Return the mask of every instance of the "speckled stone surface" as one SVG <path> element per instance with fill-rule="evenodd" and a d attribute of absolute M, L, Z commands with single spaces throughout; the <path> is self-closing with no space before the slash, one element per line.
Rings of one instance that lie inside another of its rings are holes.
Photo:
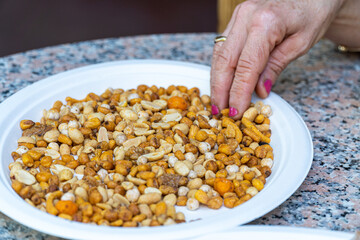
<path fill-rule="evenodd" d="M 306 179 L 299 189 L 286 201 L 274 210 L 249 224 L 282 225 L 308 227 L 353 232 L 360 229 L 360 91 L 360 54 L 342 54 L 335 51 L 335 46 L 327 41 L 321 41 L 306 55 L 292 63 L 284 72 L 272 90 L 278 94 L 294 107 L 304 120 L 312 135 L 314 146 L 314 159 L 312 167 Z M 166 59 L 186 61 L 210 65 L 214 34 L 173 34 L 171 35 L 156 35 L 108 39 L 61 45 L 26 52 L 0 58 L 0 102 L 33 82 L 63 71 L 90 64 L 125 59 Z M 0 213 L 0 239 L 42 239 L 51 240 L 56 238 L 30 229 L 12 220 Z"/>

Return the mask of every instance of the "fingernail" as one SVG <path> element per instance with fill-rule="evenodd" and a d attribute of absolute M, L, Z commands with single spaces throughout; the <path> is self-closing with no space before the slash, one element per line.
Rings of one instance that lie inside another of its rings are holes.
<path fill-rule="evenodd" d="M 219 114 L 219 110 L 217 106 L 213 104 L 211 107 L 212 115 L 216 115 Z"/>
<path fill-rule="evenodd" d="M 264 83 L 264 86 L 268 94 L 270 93 L 272 86 L 272 81 L 270 79 L 266 79 Z"/>
<path fill-rule="evenodd" d="M 237 109 L 232 107 L 230 107 L 229 110 L 229 116 L 232 117 L 237 115 L 238 113 Z"/>

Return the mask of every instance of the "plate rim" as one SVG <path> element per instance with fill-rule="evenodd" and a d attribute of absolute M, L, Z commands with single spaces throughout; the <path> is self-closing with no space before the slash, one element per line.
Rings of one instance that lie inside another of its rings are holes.
<path fill-rule="evenodd" d="M 229 235 L 236 234 L 246 234 L 250 236 L 254 237 L 253 234 L 260 234 L 258 235 L 266 234 L 270 234 L 269 237 L 275 237 L 279 234 L 288 234 L 287 238 L 294 234 L 299 235 L 302 237 L 311 237 L 311 239 L 316 239 L 313 237 L 322 237 L 322 239 L 325 237 L 332 237 L 332 239 L 336 238 L 338 240 L 351 240 L 349 239 L 355 235 L 353 233 L 337 231 L 325 229 L 304 227 L 285 226 L 275 225 L 247 225 L 243 226 L 239 226 L 234 228 L 228 233 Z M 208 239 L 207 235 L 196 238 L 197 240 Z M 247 236 L 242 236 L 245 237 Z"/>

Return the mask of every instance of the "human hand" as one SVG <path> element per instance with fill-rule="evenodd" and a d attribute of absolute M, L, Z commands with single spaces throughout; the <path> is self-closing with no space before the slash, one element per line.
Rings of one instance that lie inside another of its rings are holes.
<path fill-rule="evenodd" d="M 222 109 L 230 107 L 229 117 L 240 118 L 249 105 L 254 89 L 259 97 L 264 98 L 268 96 L 272 86 L 280 74 L 291 61 L 304 54 L 323 36 L 345 0 L 293 0 L 289 1 L 271 0 L 249 0 L 237 6 L 227 27 L 222 35 L 227 37 L 227 41 L 215 43 L 211 71 L 211 85 L 212 113 L 217 114 Z"/>

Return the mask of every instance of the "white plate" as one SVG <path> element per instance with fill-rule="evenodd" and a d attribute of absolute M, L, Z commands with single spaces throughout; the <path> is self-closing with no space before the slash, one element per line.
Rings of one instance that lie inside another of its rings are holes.
<path fill-rule="evenodd" d="M 202 236 L 194 239 L 195 240 L 207 240 L 230 239 L 239 239 L 239 235 L 242 239 L 255 239 L 278 240 L 339 240 L 351 240 L 354 235 L 355 234 L 334 231 L 317 229 L 296 227 L 280 226 L 252 226 L 244 226 L 238 227 L 225 231 Z"/>
<path fill-rule="evenodd" d="M 271 105 L 273 112 L 271 119 L 272 139 L 271 144 L 274 149 L 275 162 L 272 173 L 262 191 L 249 201 L 234 209 L 228 209 L 212 210 L 203 208 L 193 212 L 182 209 L 186 215 L 186 221 L 200 219 L 196 221 L 171 226 L 133 229 L 98 226 L 67 221 L 42 212 L 30 206 L 13 191 L 10 184 L 8 165 L 12 160 L 10 155 L 17 145 L 17 140 L 21 133 L 19 126 L 20 120 L 25 119 L 40 120 L 43 109 L 49 109 L 56 100 L 63 100 L 68 96 L 82 99 L 89 92 L 101 93 L 108 87 L 128 89 L 134 88 L 140 84 L 163 86 L 168 86 L 172 84 L 190 87 L 196 86 L 200 88 L 201 93 L 209 94 L 209 67 L 202 65 L 171 61 L 147 60 L 134 60 L 113 62 L 84 67 L 59 74 L 40 81 L 20 91 L 4 101 L 0 106 L 0 154 L 1 158 L 0 171 L 0 210 L 8 216 L 21 223 L 37 230 L 54 235 L 74 239 L 104 239 L 123 237 L 132 237 L 132 239 L 142 239 L 155 235 L 157 239 L 184 238 L 227 229 L 249 222 L 267 213 L 278 206 L 294 193 L 304 180 L 311 166 L 313 155 L 313 149 L 311 137 L 305 124 L 293 108 L 277 95 L 273 93 L 263 102 Z"/>

